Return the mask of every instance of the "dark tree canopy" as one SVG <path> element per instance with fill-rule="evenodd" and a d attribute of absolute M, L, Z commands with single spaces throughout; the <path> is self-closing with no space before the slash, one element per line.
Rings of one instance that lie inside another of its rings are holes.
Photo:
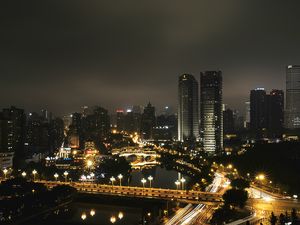
<path fill-rule="evenodd" d="M 237 179 L 232 180 L 231 184 L 232 188 L 237 189 L 243 190 L 250 187 L 250 182 L 246 180 L 241 178 L 237 178 Z"/>
<path fill-rule="evenodd" d="M 226 191 L 224 195 L 223 196 L 224 202 L 225 200 L 225 205 L 229 205 L 235 207 L 243 208 L 244 207 L 246 202 L 248 198 L 248 194 L 247 191 L 236 189 L 231 189 L 227 191 Z"/>

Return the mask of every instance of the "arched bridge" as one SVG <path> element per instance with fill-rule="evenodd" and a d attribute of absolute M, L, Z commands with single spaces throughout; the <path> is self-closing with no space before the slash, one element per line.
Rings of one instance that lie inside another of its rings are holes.
<path fill-rule="evenodd" d="M 155 158 L 160 156 L 156 151 L 148 149 L 141 148 L 137 148 L 127 147 L 125 148 L 117 149 L 113 149 L 112 154 L 114 155 L 118 155 L 123 157 L 127 157 L 133 155 L 145 157 L 150 156 Z"/>

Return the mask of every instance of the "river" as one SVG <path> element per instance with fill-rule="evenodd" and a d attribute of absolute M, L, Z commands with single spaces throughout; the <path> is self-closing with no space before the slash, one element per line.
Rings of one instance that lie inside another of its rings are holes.
<path fill-rule="evenodd" d="M 111 197 L 104 197 L 98 200 L 93 195 L 88 197 L 81 197 L 66 207 L 60 209 L 52 213 L 28 222 L 24 225 L 48 225 L 52 224 L 61 225 L 96 225 L 109 225 L 113 224 L 124 225 L 136 225 L 143 224 L 147 224 L 147 221 L 156 221 L 156 218 L 163 213 L 162 209 L 165 203 L 155 202 L 137 201 L 133 199 L 127 200 L 114 199 Z M 166 170 L 165 168 L 155 167 L 155 168 L 139 171 L 133 171 L 131 175 L 131 181 L 123 181 L 123 185 L 142 186 L 141 179 L 144 178 L 148 180 L 144 185 L 148 188 L 151 182 L 147 179 L 150 175 L 154 178 L 151 183 L 152 187 L 168 188 L 172 189 L 176 188 L 175 182 L 178 178 L 178 173 L 173 170 Z M 189 178 L 184 177 L 188 182 Z"/>

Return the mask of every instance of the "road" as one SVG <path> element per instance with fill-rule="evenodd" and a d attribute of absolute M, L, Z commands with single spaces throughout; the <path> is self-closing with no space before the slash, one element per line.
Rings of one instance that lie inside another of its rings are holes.
<path fill-rule="evenodd" d="M 272 212 L 273 212 L 276 214 L 285 213 L 286 211 L 290 211 L 294 208 L 295 209 L 300 213 L 300 202 L 295 200 L 274 199 L 269 200 L 259 199 L 249 199 L 248 204 L 255 210 L 258 215 L 269 214 Z"/>
<path fill-rule="evenodd" d="M 182 225 L 203 224 L 207 224 L 213 213 L 216 206 L 217 205 L 211 205 L 199 204 L 195 206 L 193 206 L 190 204 L 184 208 L 178 211 L 170 220 L 165 223 L 165 225 Z M 224 185 L 226 180 L 222 174 L 220 174 L 216 173 L 214 179 L 212 183 L 207 189 L 206 191 L 212 193 L 216 193 L 221 190 L 222 190 L 222 186 Z"/>
<path fill-rule="evenodd" d="M 264 218 L 269 218 L 271 213 L 274 212 L 274 214 L 278 216 L 282 213 L 285 214 L 286 211 L 290 212 L 293 208 L 297 210 L 298 214 L 300 213 L 300 203 L 298 200 L 288 199 L 284 196 L 267 192 L 260 188 L 254 187 L 256 186 L 251 186 L 251 188 L 249 188 L 249 194 L 251 198 L 248 201 L 247 206 L 253 210 L 251 211 L 254 211 L 256 216 L 249 220 L 256 220 Z"/>
<path fill-rule="evenodd" d="M 153 188 L 133 187 L 129 186 L 109 185 L 98 184 L 83 182 L 67 182 L 41 181 L 36 181 L 44 184 L 48 187 L 51 188 L 58 185 L 66 184 L 71 186 L 75 188 L 80 192 L 96 194 L 109 195 L 125 196 L 129 197 L 150 198 L 170 200 L 175 201 L 179 201 L 187 203 L 200 204 L 198 203 L 212 204 L 223 201 L 220 194 L 212 192 L 204 192 L 188 190 L 177 190 L 171 189 Z"/>

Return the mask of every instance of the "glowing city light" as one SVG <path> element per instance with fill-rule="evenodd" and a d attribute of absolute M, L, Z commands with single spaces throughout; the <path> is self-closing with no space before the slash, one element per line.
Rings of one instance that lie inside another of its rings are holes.
<path fill-rule="evenodd" d="M 87 216 L 86 213 L 82 213 L 81 218 L 82 220 L 86 220 Z"/>
<path fill-rule="evenodd" d="M 117 222 L 116 221 L 116 217 L 114 216 L 113 216 L 110 218 L 110 222 L 113 223 Z"/>
<path fill-rule="evenodd" d="M 92 209 L 90 212 L 90 215 L 93 217 L 95 214 L 95 210 Z"/>
<path fill-rule="evenodd" d="M 124 216 L 123 212 L 119 212 L 118 214 L 118 218 L 121 220 Z"/>

